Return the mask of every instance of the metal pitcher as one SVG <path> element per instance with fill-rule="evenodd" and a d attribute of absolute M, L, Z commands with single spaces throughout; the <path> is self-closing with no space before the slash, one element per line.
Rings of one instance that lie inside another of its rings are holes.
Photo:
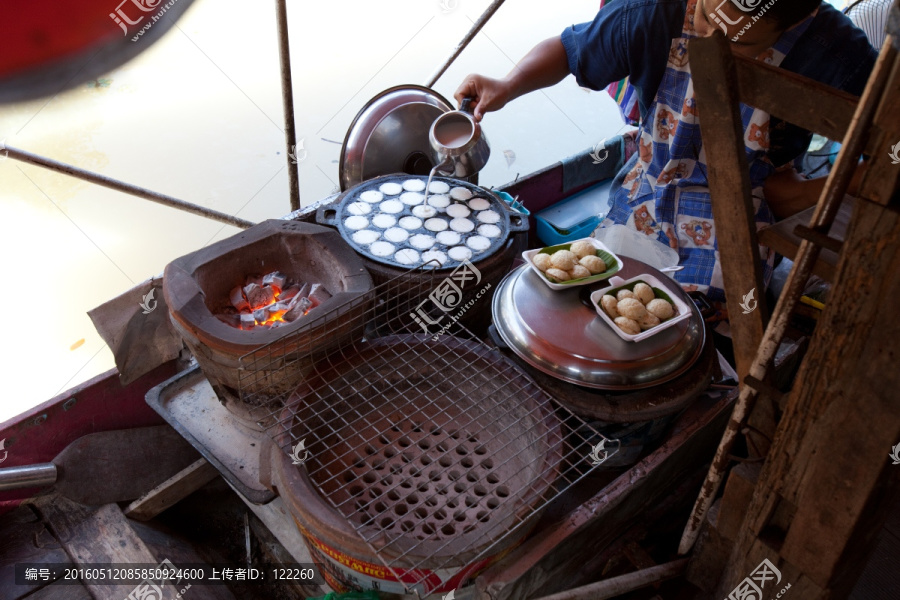
<path fill-rule="evenodd" d="M 447 112 L 441 115 L 433 122 L 429 132 L 429 138 L 431 145 L 443 161 L 436 167 L 437 171 L 452 177 L 461 178 L 469 177 L 479 172 L 486 164 L 490 155 L 490 147 L 480 127 L 469 110 L 473 98 L 465 98 L 462 102 L 459 110 Z"/>

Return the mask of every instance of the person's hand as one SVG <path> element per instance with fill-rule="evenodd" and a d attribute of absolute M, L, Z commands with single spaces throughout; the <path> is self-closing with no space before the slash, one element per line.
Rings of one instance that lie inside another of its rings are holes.
<path fill-rule="evenodd" d="M 499 80 L 475 74 L 468 75 L 453 96 L 460 105 L 465 97 L 472 97 L 473 101 L 470 108 L 476 121 L 481 121 L 485 113 L 503 108 L 511 98 L 508 83 L 504 80 Z"/>

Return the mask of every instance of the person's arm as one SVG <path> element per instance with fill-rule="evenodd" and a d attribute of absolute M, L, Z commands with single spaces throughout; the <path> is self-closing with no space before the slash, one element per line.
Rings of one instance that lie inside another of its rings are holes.
<path fill-rule="evenodd" d="M 554 85 L 562 80 L 570 73 L 565 49 L 559 37 L 552 37 L 538 44 L 519 62 L 507 76 L 501 79 L 495 79 L 476 74 L 468 75 L 453 96 L 460 104 L 465 97 L 473 97 L 474 118 L 479 122 L 486 112 L 499 110 L 510 101 L 530 92 Z"/>
<path fill-rule="evenodd" d="M 816 204 L 820 197 L 828 177 L 824 176 L 812 179 L 806 179 L 799 175 L 791 166 L 777 171 L 765 181 L 764 190 L 766 201 L 776 218 L 780 220 L 793 215 Z M 848 194 L 854 195 L 866 170 L 866 163 L 862 163 L 856 170 L 848 188 Z"/>

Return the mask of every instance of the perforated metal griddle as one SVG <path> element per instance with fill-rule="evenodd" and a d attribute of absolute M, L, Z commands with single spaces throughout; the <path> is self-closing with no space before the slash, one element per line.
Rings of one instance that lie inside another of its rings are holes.
<path fill-rule="evenodd" d="M 305 439 L 316 452 L 309 466 L 309 475 L 328 500 L 369 537 L 385 536 L 397 550 L 422 556 L 453 555 L 487 545 L 517 523 L 516 515 L 539 504 L 557 476 L 563 452 L 561 432 L 545 396 L 500 356 L 475 343 L 446 336 L 436 342 L 421 334 L 383 337 L 361 345 L 358 352 L 291 397 L 282 422 L 292 426 L 291 438 Z M 514 403 L 509 396 L 510 390 L 517 390 Z"/>
<path fill-rule="evenodd" d="M 353 215 L 348 212 L 348 206 L 356 202 L 363 202 L 360 197 L 364 192 L 372 190 L 377 191 L 384 183 L 396 183 L 401 185 L 408 180 L 417 179 L 427 183 L 428 177 L 404 174 L 398 174 L 374 178 L 344 192 L 333 204 L 320 207 L 317 212 L 317 223 L 337 228 L 345 240 L 360 254 L 374 261 L 393 267 L 407 269 L 422 266 L 423 261 L 407 264 L 394 259 L 396 252 L 405 249 L 415 250 L 420 256 L 425 250 L 418 249 L 411 245 L 409 239 L 402 243 L 391 242 L 396 248 L 390 256 L 378 256 L 371 251 L 370 244 L 360 244 L 354 241 L 353 235 L 357 230 L 346 227 L 346 220 Z M 474 263 L 489 257 L 504 246 L 511 233 L 527 231 L 529 224 L 526 216 L 511 211 L 493 192 L 467 182 L 443 177 L 435 176 L 432 181 L 444 182 L 452 188 L 462 187 L 474 194 L 470 200 L 464 201 L 451 200 L 451 205 L 458 204 L 467 206 L 471 199 L 483 198 L 490 203 L 489 209 L 501 216 L 499 222 L 494 223 L 500 230 L 499 236 L 492 238 L 490 246 L 482 251 L 472 251 L 470 261 Z M 467 233 L 459 233 L 462 239 L 457 246 L 465 246 L 468 239 L 479 234 L 478 229 L 482 223 L 477 220 L 478 211 L 473 210 L 468 218 L 475 222 L 475 229 Z M 364 216 L 370 221 L 366 228 L 383 234 L 375 241 L 387 241 L 383 235 L 384 230 L 372 225 L 372 218 L 379 213 L 379 203 L 372 203 L 372 212 Z M 425 234 L 436 238 L 436 233 L 424 228 L 424 218 L 422 227 L 408 231 L 410 240 L 415 234 Z M 403 212 L 390 214 L 398 220 L 406 216 L 414 216 L 411 205 L 403 204 Z M 449 258 L 439 269 L 453 269 L 465 261 L 453 260 Z M 447 215 L 446 209 L 438 208 L 436 216 L 449 222 L 452 218 Z M 436 243 L 430 250 L 439 250 L 447 254 L 449 247 Z M 399 199 L 399 195 L 385 195 L 382 201 Z"/>

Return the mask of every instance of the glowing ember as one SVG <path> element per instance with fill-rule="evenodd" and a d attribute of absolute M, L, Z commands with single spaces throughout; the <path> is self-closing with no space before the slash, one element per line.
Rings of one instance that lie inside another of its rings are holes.
<path fill-rule="evenodd" d="M 222 321 L 234 327 L 244 330 L 250 330 L 258 328 L 275 328 L 300 318 L 331 297 L 330 293 L 321 284 L 291 283 L 286 276 L 278 272 L 272 272 L 261 277 L 248 276 L 243 286 L 236 286 L 229 293 L 229 305 L 216 315 Z"/>

